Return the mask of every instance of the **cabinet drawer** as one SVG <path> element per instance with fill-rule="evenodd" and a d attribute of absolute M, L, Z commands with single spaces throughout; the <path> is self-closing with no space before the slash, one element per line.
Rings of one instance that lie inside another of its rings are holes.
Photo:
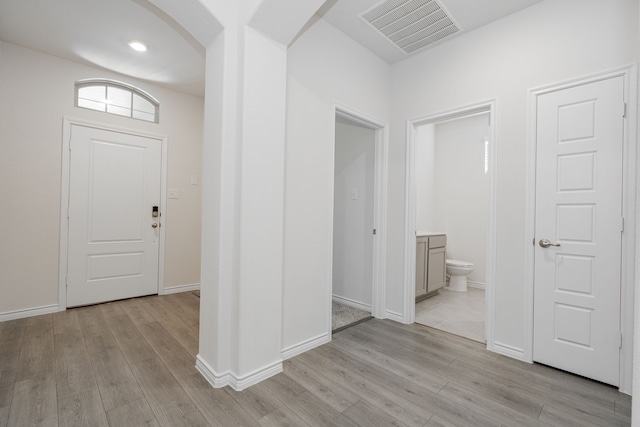
<path fill-rule="evenodd" d="M 429 236 L 429 248 L 433 248 L 444 247 L 446 246 L 446 235 L 437 235 L 433 236 Z"/>

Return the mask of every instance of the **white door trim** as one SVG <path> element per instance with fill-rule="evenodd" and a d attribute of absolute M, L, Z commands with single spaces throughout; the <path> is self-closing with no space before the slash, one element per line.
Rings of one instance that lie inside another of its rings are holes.
<path fill-rule="evenodd" d="M 620 352 L 620 391 L 630 395 L 632 386 L 634 297 L 635 275 L 635 235 L 637 214 L 635 210 L 636 192 L 636 177 L 638 173 L 638 165 L 636 161 L 637 115 L 637 64 L 536 88 L 529 90 L 527 153 L 526 174 L 526 207 L 524 300 L 524 319 L 523 360 L 533 363 L 534 293 L 534 247 L 532 243 L 535 236 L 535 185 L 536 163 L 536 113 L 538 96 L 551 92 L 620 76 L 624 77 L 626 112 L 623 146 L 623 214 L 625 222 L 622 238 L 621 289 L 621 318 L 622 348 Z"/>
<path fill-rule="evenodd" d="M 373 242 L 372 306 L 371 304 L 372 316 L 379 318 L 386 318 L 385 302 L 386 280 L 386 227 L 388 159 L 388 124 L 335 101 L 332 109 L 331 122 L 332 136 L 329 180 L 330 208 L 329 213 L 330 229 L 333 230 L 334 193 L 335 149 L 335 121 L 336 115 L 344 118 L 375 131 L 374 199 L 374 206 L 373 223 L 376 230 L 376 237 Z M 329 240 L 327 286 L 328 292 L 327 301 L 328 323 L 327 328 L 328 336 L 331 336 L 331 312 L 333 272 L 333 232 L 331 232 Z"/>
<path fill-rule="evenodd" d="M 167 171 L 167 153 L 168 137 L 120 127 L 109 126 L 99 123 L 73 118 L 63 117 L 62 150 L 62 164 L 60 216 L 59 277 L 59 288 L 58 311 L 65 311 L 67 306 L 67 291 L 66 284 L 68 260 L 68 234 L 69 230 L 68 217 L 70 173 L 70 147 L 71 129 L 73 125 L 88 127 L 109 131 L 156 139 L 161 142 L 161 201 L 160 212 L 164 214 L 166 205 Z M 162 294 L 162 285 L 164 281 L 165 236 L 166 227 L 160 227 L 160 239 L 158 267 L 158 292 Z"/>
<path fill-rule="evenodd" d="M 405 192 L 405 208 L 404 293 L 403 322 L 409 324 L 415 321 L 415 291 L 416 247 L 415 227 L 416 221 L 416 185 L 414 161 L 417 127 L 425 125 L 455 119 L 482 113 L 489 113 L 490 121 L 490 141 L 488 153 L 489 200 L 488 219 L 489 217 L 486 254 L 486 312 L 485 333 L 488 349 L 494 350 L 494 321 L 496 261 L 496 196 L 497 168 L 496 99 L 489 100 L 438 113 L 422 116 L 407 120 L 407 141 L 405 163 L 406 177 Z"/>

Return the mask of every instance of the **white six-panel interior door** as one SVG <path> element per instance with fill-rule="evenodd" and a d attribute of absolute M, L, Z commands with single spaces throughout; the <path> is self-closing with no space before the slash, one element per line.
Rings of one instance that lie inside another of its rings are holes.
<path fill-rule="evenodd" d="M 161 140 L 75 124 L 71 126 L 68 226 L 67 307 L 77 306 L 158 293 L 158 261 L 161 219 L 160 212 L 155 217 L 153 213 L 154 206 L 160 208 L 161 186 Z"/>
<path fill-rule="evenodd" d="M 536 132 L 537 153 L 536 166 L 534 325 L 533 357 L 535 361 L 614 385 L 619 385 L 621 285 L 621 251 L 623 224 L 622 216 L 624 83 L 623 77 L 619 76 L 544 94 L 538 97 Z"/>

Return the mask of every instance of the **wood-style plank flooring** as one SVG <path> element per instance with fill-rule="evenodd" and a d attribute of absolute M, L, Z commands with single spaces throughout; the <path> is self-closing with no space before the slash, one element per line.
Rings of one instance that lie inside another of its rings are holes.
<path fill-rule="evenodd" d="M 335 334 L 332 342 L 284 362 L 284 372 L 242 392 L 212 388 L 194 369 L 198 345 L 199 299 L 190 292 L 165 296 L 154 296 L 74 309 L 58 313 L 0 323 L 0 427 L 37 425 L 50 426 L 418 426 L 630 426 L 631 399 L 614 388 L 544 366 L 525 364 L 487 351 L 478 343 L 419 325 L 402 325 L 391 321 L 371 320 Z"/>

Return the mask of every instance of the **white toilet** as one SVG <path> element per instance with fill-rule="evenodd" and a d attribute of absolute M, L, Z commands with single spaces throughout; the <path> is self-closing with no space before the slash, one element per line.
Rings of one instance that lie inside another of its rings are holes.
<path fill-rule="evenodd" d="M 467 292 L 467 276 L 474 270 L 474 264 L 470 262 L 450 259 L 446 259 L 446 272 L 450 277 L 450 281 L 448 287 L 451 290 L 461 292 Z"/>

